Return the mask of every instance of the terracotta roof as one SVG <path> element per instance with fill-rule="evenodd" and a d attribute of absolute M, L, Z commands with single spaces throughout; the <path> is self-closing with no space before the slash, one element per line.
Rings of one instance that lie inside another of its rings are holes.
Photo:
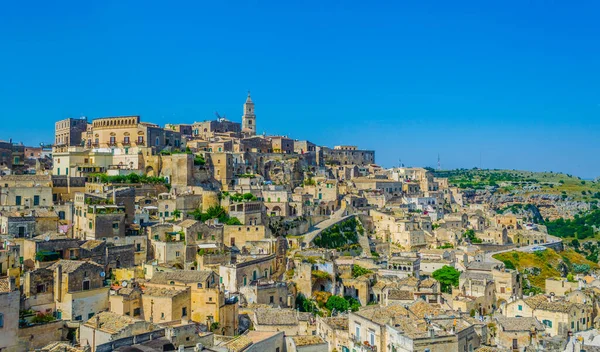
<path fill-rule="evenodd" d="M 339 317 L 334 317 L 322 318 L 323 322 L 335 330 L 343 330 L 347 331 L 349 329 L 348 318 L 347 316 L 337 316 Z"/>
<path fill-rule="evenodd" d="M 414 296 L 412 292 L 407 290 L 390 289 L 388 293 L 388 299 L 393 300 L 414 300 Z"/>
<path fill-rule="evenodd" d="M 137 321 L 141 321 L 132 318 L 128 316 L 118 314 L 113 312 L 108 311 L 106 312 L 102 312 L 89 319 L 85 324 L 85 325 L 99 329 L 108 332 L 112 334 L 116 334 Z"/>
<path fill-rule="evenodd" d="M 143 291 L 144 296 L 145 295 L 159 297 L 174 297 L 187 291 L 187 289 L 178 288 L 174 288 L 152 287 L 146 287 Z"/>
<path fill-rule="evenodd" d="M 85 249 L 90 250 L 99 246 L 103 244 L 105 242 L 98 240 L 89 240 L 87 241 L 81 245 L 80 246 L 80 247 Z"/>
<path fill-rule="evenodd" d="M 102 266 L 94 262 L 90 261 L 68 260 L 63 260 L 61 259 L 47 268 L 50 270 L 54 270 L 60 265 L 61 265 L 63 274 L 64 273 L 70 273 L 75 271 L 82 266 L 86 264 L 95 266 L 100 268 L 104 268 Z"/>
<path fill-rule="evenodd" d="M 175 225 L 182 227 L 187 228 L 192 226 L 200 222 L 197 221 L 192 219 L 187 219 L 182 221 Z"/>
<path fill-rule="evenodd" d="M 499 326 L 501 326 L 504 331 L 531 331 L 533 326 L 537 331 L 541 331 L 545 330 L 545 326 L 541 323 L 534 317 L 518 317 L 510 318 L 502 316 L 497 316 L 496 319 Z"/>
<path fill-rule="evenodd" d="M 314 335 L 308 335 L 306 336 L 293 336 L 291 337 L 294 342 L 296 346 L 307 346 L 314 345 L 325 344 L 325 342 L 320 336 Z"/>
<path fill-rule="evenodd" d="M 239 352 L 244 350 L 253 344 L 252 340 L 246 336 L 242 335 L 226 343 L 225 346 L 227 347 L 228 351 L 235 352 Z"/>
<path fill-rule="evenodd" d="M 292 309 L 270 308 L 259 308 L 254 311 L 254 315 L 257 325 L 297 325 L 299 320 L 296 311 Z"/>
<path fill-rule="evenodd" d="M 399 305 L 392 305 L 383 307 L 381 306 L 375 305 L 361 308 L 359 311 L 354 313 L 355 314 L 372 321 L 380 325 L 387 324 L 393 317 L 400 316 L 408 316 L 408 312 L 403 306 Z"/>

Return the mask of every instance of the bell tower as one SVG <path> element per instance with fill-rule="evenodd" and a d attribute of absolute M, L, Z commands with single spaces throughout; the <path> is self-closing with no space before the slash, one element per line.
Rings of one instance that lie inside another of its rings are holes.
<path fill-rule="evenodd" d="M 251 98 L 250 91 L 248 91 L 247 99 L 244 104 L 244 112 L 242 118 L 242 132 L 246 133 L 247 135 L 252 136 L 256 135 L 256 118 L 254 110 L 254 104 Z"/>

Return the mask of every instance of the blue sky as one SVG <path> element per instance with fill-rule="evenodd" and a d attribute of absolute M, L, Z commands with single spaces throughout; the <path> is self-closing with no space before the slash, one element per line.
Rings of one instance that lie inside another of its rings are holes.
<path fill-rule="evenodd" d="M 215 111 L 239 122 L 247 89 L 251 90 L 256 106 L 258 131 L 310 140 L 322 145 L 353 144 L 376 151 L 376 160 L 385 167 L 397 164 L 399 159 L 409 166 L 434 166 L 439 152 L 443 168 L 474 167 L 561 171 L 588 178 L 600 176 L 600 31 L 598 2 L 518 1 L 497 2 L 475 1 L 246 1 L 57 1 L 13 1 L 0 3 L 0 137 L 32 144 L 52 140 L 54 121 L 65 117 L 140 114 L 143 120 L 162 124 L 169 122 L 189 123 L 213 118 Z"/>

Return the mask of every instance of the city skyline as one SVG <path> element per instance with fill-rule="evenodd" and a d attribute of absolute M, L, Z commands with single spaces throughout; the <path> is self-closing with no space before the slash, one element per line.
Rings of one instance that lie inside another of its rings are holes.
<path fill-rule="evenodd" d="M 597 77 L 598 46 L 592 45 L 600 32 L 592 15 L 599 5 L 587 2 L 578 6 L 511 3 L 513 8 L 465 2 L 459 5 L 405 4 L 313 3 L 312 7 L 269 3 L 185 4 L 173 9 L 150 3 L 142 9 L 135 3 L 102 5 L 70 3 L 58 5 L 42 4 L 30 10 L 19 4 L 6 5 L 0 17 L 0 30 L 7 34 L 0 41 L 8 54 L 0 58 L 0 64 L 7 69 L 0 87 L 0 119 L 4 122 L 0 138 L 35 144 L 51 140 L 53 120 L 83 115 L 93 117 L 135 114 L 154 124 L 187 123 L 212 118 L 215 111 L 239 122 L 244 95 L 249 88 L 255 96 L 258 133 L 283 134 L 325 145 L 352 144 L 377 151 L 377 163 L 387 167 L 396 166 L 399 158 L 407 165 L 436 167 L 439 152 L 443 168 L 491 168 L 565 172 L 589 179 L 600 175 L 598 131 L 600 127 Z"/>

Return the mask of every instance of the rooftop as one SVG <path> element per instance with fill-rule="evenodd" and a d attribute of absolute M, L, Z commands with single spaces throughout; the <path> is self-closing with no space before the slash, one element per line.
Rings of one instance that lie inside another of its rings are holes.
<path fill-rule="evenodd" d="M 189 284 L 201 282 L 205 282 L 210 276 L 214 272 L 209 271 L 183 270 L 168 272 L 156 272 L 150 281 L 151 283 L 160 284 L 170 284 L 171 281 L 184 283 L 185 284 Z"/>
<path fill-rule="evenodd" d="M 325 342 L 320 336 L 314 335 L 308 335 L 306 336 L 293 336 L 291 337 L 294 342 L 296 346 L 307 346 L 314 345 L 325 344 Z"/>

